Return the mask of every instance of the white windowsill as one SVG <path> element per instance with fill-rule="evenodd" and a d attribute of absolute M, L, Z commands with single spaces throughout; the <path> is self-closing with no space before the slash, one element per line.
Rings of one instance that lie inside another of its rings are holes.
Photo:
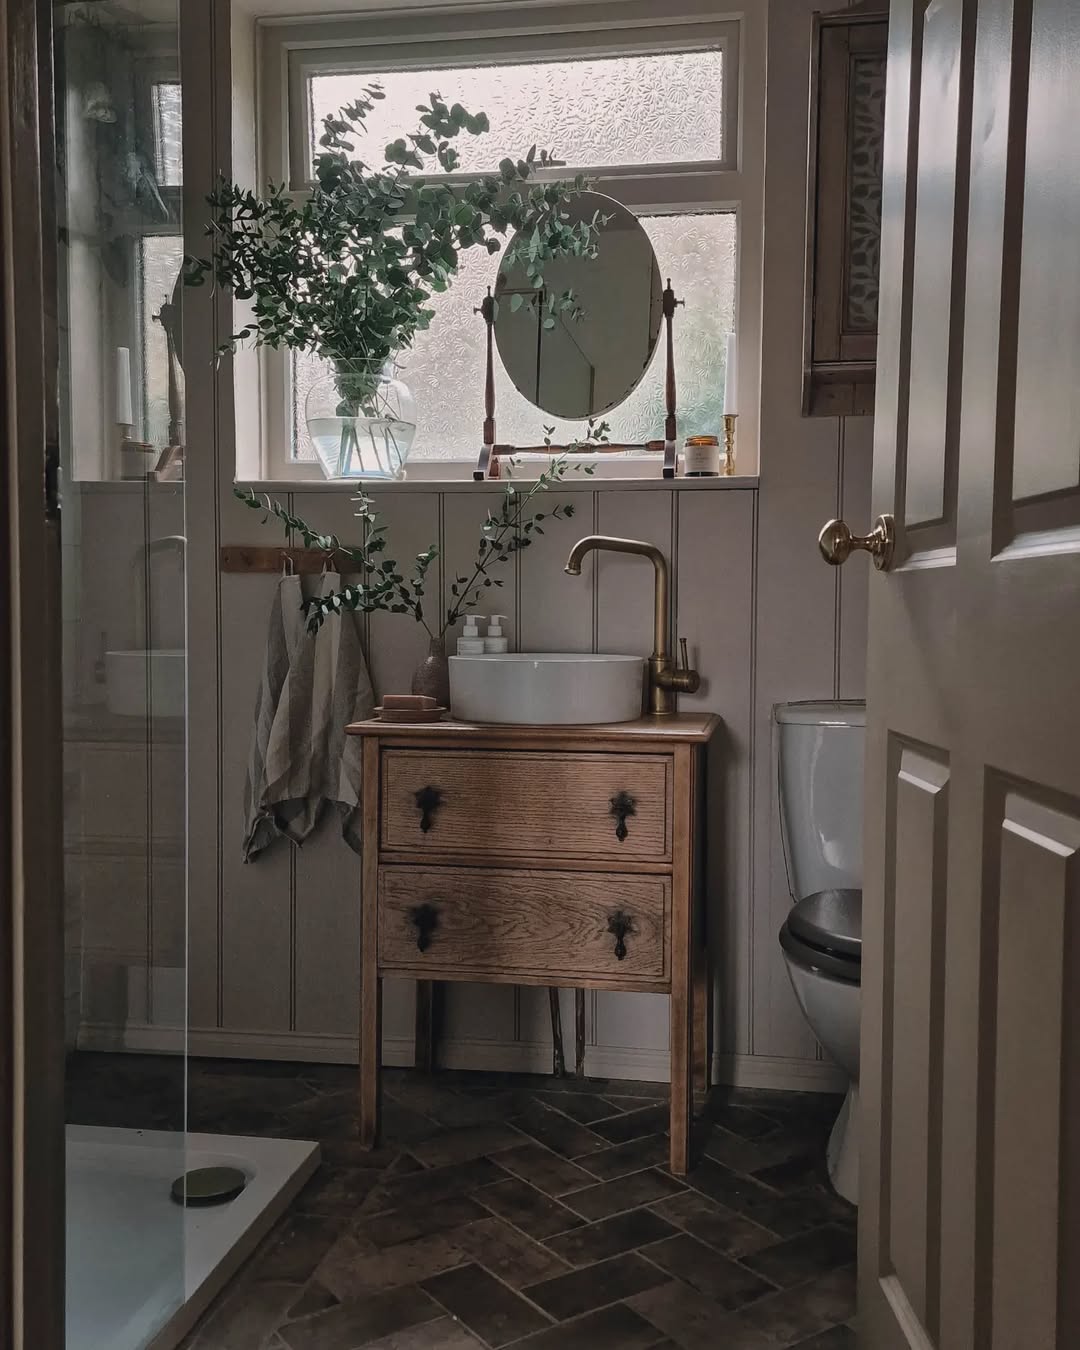
<path fill-rule="evenodd" d="M 508 455 L 500 459 L 502 477 L 480 481 L 474 480 L 475 459 L 413 460 L 403 480 L 369 479 L 328 480 L 322 477 L 314 463 L 304 466 L 311 475 L 302 474 L 300 465 L 291 466 L 287 477 L 250 478 L 238 472 L 236 483 L 271 491 L 357 491 L 361 486 L 369 493 L 392 491 L 420 492 L 433 490 L 443 492 L 505 491 L 508 482 L 526 489 L 536 482 L 537 476 L 551 468 L 554 456 L 534 453 L 512 460 Z M 566 456 L 566 476 L 551 485 L 551 490 L 564 491 L 743 489 L 757 487 L 756 472 L 709 478 L 662 478 L 663 453 L 634 451 L 607 454 L 576 454 Z M 756 464 L 756 457 L 746 452 L 747 461 Z"/>
<path fill-rule="evenodd" d="M 451 478 L 416 478 L 397 481 L 382 480 L 266 479 L 237 478 L 236 486 L 266 493 L 339 493 L 356 494 L 362 489 L 368 494 L 437 492 L 444 493 L 502 493 L 509 480 L 501 479 L 478 482 L 458 476 Z M 757 490 L 759 483 L 757 475 L 738 475 L 709 478 L 677 478 L 667 481 L 659 477 L 606 477 L 573 474 L 550 487 L 551 492 L 639 491 L 676 490 L 680 491 Z M 523 477 L 511 481 L 524 488 L 536 480 Z"/>

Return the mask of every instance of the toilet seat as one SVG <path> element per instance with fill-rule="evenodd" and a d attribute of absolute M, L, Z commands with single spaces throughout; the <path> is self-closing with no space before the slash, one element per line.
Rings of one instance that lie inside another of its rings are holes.
<path fill-rule="evenodd" d="M 790 958 L 805 968 L 848 983 L 859 984 L 861 979 L 861 923 L 862 891 L 857 889 L 836 889 L 818 892 L 800 899 L 791 910 L 780 932 L 780 944 Z"/>

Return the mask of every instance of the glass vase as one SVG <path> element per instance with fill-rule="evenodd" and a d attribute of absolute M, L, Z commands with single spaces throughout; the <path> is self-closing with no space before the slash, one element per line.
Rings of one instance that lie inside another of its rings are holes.
<path fill-rule="evenodd" d="M 305 404 L 305 416 L 308 432 L 325 475 L 332 479 L 378 479 L 399 480 L 405 476 L 405 466 L 416 432 L 415 405 L 411 390 L 396 372 L 393 361 L 338 360 L 310 387 Z"/>

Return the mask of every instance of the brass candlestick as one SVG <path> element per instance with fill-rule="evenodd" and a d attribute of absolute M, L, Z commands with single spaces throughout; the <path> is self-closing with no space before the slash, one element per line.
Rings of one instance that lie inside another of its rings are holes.
<path fill-rule="evenodd" d="M 724 441 L 724 462 L 722 472 L 723 476 L 733 476 L 736 471 L 735 463 L 736 451 L 736 424 L 737 414 L 727 412 L 723 417 Z"/>

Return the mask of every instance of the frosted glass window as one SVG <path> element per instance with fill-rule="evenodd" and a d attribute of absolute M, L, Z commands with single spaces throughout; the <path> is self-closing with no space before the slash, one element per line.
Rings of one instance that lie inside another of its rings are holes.
<path fill-rule="evenodd" d="M 727 337 L 734 325 L 736 262 L 736 218 L 733 212 L 641 217 L 656 252 L 662 278 L 670 277 L 677 298 L 684 300 L 674 318 L 674 345 L 678 393 L 679 435 L 719 433 L 722 413 Z M 474 311 L 497 273 L 497 261 L 479 249 L 465 252 L 451 290 L 433 300 L 436 316 L 431 326 L 401 358 L 400 368 L 416 399 L 418 428 L 411 458 L 429 460 L 472 460 L 479 451 L 482 427 L 485 360 L 485 325 Z M 661 339 L 648 372 L 628 399 L 607 415 L 611 440 L 637 444 L 664 436 L 664 344 Z M 553 419 L 525 399 L 513 386 L 495 355 L 498 441 L 519 446 L 541 444 L 544 425 L 555 425 L 554 439 L 562 444 L 584 433 L 584 423 Z M 316 357 L 298 353 L 292 357 L 293 391 L 292 425 L 294 458 L 307 462 L 316 459 L 304 426 L 304 397 L 322 368 Z"/>
<path fill-rule="evenodd" d="M 486 111 L 492 129 L 478 138 L 463 133 L 454 143 L 461 157 L 461 173 L 493 171 L 503 157 L 519 158 L 534 142 L 571 166 L 588 167 L 715 160 L 722 157 L 723 51 L 715 50 L 416 71 L 317 74 L 308 79 L 312 156 L 317 155 L 323 116 L 336 113 L 371 83 L 381 83 L 386 95 L 367 117 L 367 136 L 356 152 L 372 164 L 382 164 L 385 144 L 418 127 L 416 105 L 435 92 L 473 112 Z"/>
<path fill-rule="evenodd" d="M 153 120 L 156 178 L 160 186 L 182 186 L 182 148 L 181 87 L 178 82 L 163 82 L 153 85 Z"/>

